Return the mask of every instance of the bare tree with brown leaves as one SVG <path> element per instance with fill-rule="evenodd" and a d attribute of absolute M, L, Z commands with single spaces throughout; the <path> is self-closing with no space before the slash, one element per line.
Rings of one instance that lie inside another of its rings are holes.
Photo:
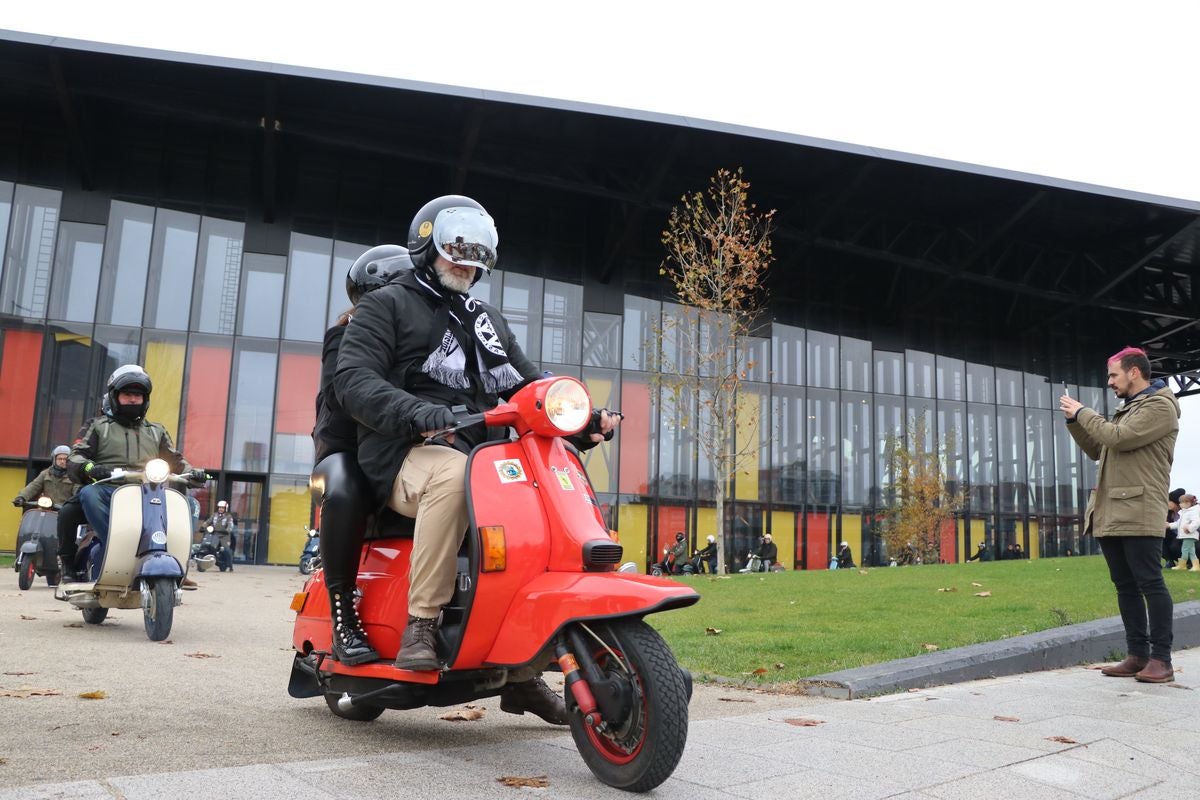
<path fill-rule="evenodd" d="M 759 212 L 749 198 L 750 183 L 739 170 L 719 169 L 710 180 L 707 191 L 682 196 L 682 206 L 673 208 L 661 240 L 667 253 L 659 273 L 670 278 L 681 307 L 678 314 L 666 315 L 655 331 L 660 359 L 659 379 L 664 407 L 682 429 L 691 428 L 699 451 L 711 466 L 715 477 L 712 499 L 716 508 L 718 573 L 725 573 L 725 505 L 735 473 L 742 466 L 755 463 L 759 447 L 760 405 L 741 394 L 741 386 L 755 365 L 742 344 L 766 309 L 765 272 L 773 259 L 770 235 L 775 211 Z"/>
<path fill-rule="evenodd" d="M 893 497 L 892 505 L 883 513 L 883 537 L 891 557 L 903 563 L 914 557 L 919 557 L 922 563 L 938 563 L 941 559 L 941 544 L 942 530 L 946 523 L 953 520 L 963 504 L 963 494 L 950 491 L 939 450 L 931 445 L 926 414 L 909 418 L 901 435 L 889 434 L 886 445 L 893 481 L 889 494 Z"/>

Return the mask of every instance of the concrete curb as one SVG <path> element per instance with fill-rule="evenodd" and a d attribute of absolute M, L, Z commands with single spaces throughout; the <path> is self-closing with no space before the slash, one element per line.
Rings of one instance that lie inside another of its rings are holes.
<path fill-rule="evenodd" d="M 1126 651 L 1124 630 L 1119 616 L 1051 629 L 1045 631 L 816 676 L 799 681 L 801 688 L 808 694 L 843 699 L 849 699 L 974 680 L 1054 669 L 1108 660 L 1115 654 L 1122 658 Z M 1200 600 L 1176 604 L 1174 620 L 1174 649 L 1184 649 L 1200 645 Z"/>

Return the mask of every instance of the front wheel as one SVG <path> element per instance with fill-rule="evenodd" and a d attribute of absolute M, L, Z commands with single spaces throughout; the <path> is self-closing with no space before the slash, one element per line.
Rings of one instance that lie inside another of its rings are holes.
<path fill-rule="evenodd" d="M 19 589 L 23 591 L 31 588 L 34 579 L 35 571 L 35 567 L 32 557 L 27 557 L 20 565 L 18 572 L 18 583 Z"/>
<path fill-rule="evenodd" d="M 305 556 L 307 557 L 302 557 L 299 563 L 299 571 L 301 574 L 308 575 L 314 571 L 314 559 L 311 557 Z"/>
<path fill-rule="evenodd" d="M 153 641 L 163 641 L 169 636 L 173 621 L 173 615 L 175 595 L 175 583 L 173 579 L 167 578 L 158 578 L 151 581 L 149 589 L 149 605 L 143 608 L 144 616 L 144 624 L 147 636 Z"/>
<path fill-rule="evenodd" d="M 592 628 L 593 637 L 584 629 L 583 634 L 592 650 L 591 655 L 606 677 L 624 683 L 628 700 L 623 718 L 609 723 L 603 732 L 585 722 L 569 689 L 566 695 L 570 728 L 576 745 L 585 762 L 598 779 L 610 786 L 628 791 L 647 792 L 670 777 L 682 755 L 687 735 L 689 694 L 684 676 L 669 647 L 658 633 L 641 620 L 624 620 Z"/>

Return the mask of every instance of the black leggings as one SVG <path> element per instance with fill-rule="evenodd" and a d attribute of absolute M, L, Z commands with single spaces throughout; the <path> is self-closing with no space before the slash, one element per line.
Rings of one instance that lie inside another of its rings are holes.
<path fill-rule="evenodd" d="M 357 461 L 355 454 L 342 452 L 326 456 L 313 470 L 314 486 L 324 486 L 320 499 L 321 514 L 319 547 L 327 585 L 330 591 L 348 592 L 353 590 L 357 577 L 363 539 L 368 518 L 375 505 L 372 491 Z"/>
<path fill-rule="evenodd" d="M 88 523 L 77 493 L 63 503 L 60 508 L 57 523 L 57 528 L 59 543 L 59 555 L 62 556 L 68 570 L 74 569 L 74 560 L 76 552 L 76 535 L 78 526 Z"/>

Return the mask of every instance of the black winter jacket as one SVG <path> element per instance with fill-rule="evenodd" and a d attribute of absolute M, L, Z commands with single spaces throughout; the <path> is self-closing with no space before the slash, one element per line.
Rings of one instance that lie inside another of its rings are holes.
<path fill-rule="evenodd" d="M 336 325 L 326 332 L 323 345 L 320 387 L 316 400 L 315 426 L 312 434 L 315 450 L 315 463 L 319 463 L 329 455 L 345 452 L 352 453 L 357 449 L 357 423 L 345 412 L 337 398 L 333 385 L 338 353 L 346 326 Z"/>
<path fill-rule="evenodd" d="M 404 460 L 420 432 L 412 426 L 413 415 L 432 403 L 448 408 L 461 404 L 472 414 L 497 406 L 499 397 L 484 390 L 475 369 L 473 343 L 459 339 L 467 355 L 469 390 L 445 386 L 420 371 L 444 331 L 433 331 L 436 301 L 422 290 L 411 272 L 405 272 L 388 284 L 363 295 L 342 337 L 333 384 L 342 408 L 359 423 L 358 460 L 381 506 L 385 504 Z M 528 381 L 542 376 L 539 370 L 524 354 L 505 320 L 493 306 L 484 305 L 513 367 Z M 505 435 L 479 426 L 457 431 L 454 447 L 465 453 L 489 438 Z"/>

